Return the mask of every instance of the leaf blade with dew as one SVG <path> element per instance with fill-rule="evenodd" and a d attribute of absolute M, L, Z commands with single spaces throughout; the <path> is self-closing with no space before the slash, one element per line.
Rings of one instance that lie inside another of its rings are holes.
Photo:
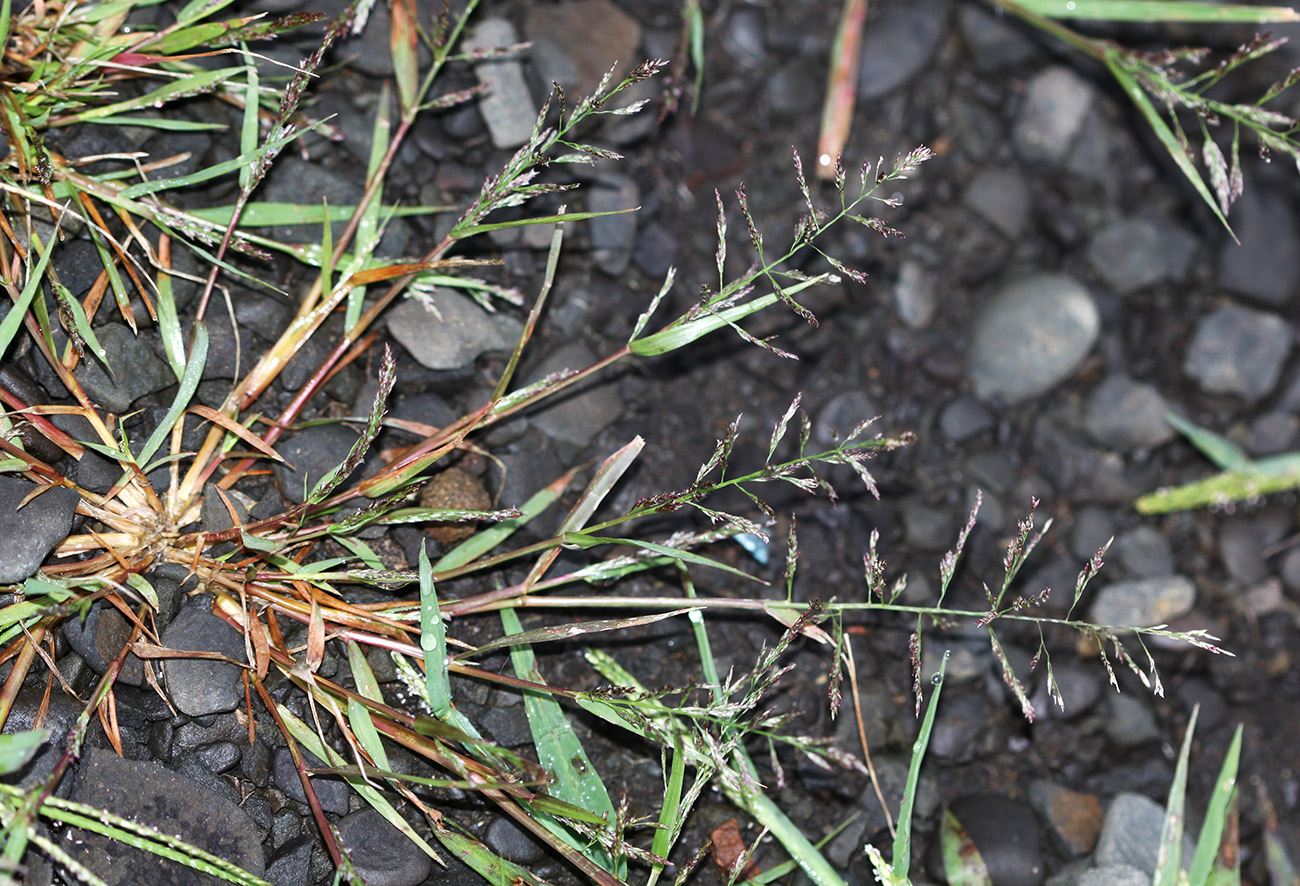
<path fill-rule="evenodd" d="M 1154 105 L 1150 98 L 1126 67 L 1124 54 L 1120 50 L 1112 48 L 1105 51 L 1103 60 L 1113 76 L 1146 120 L 1158 139 L 1188 181 L 1224 227 L 1231 235 L 1232 229 L 1213 195 L 1176 136 Z"/>
<path fill-rule="evenodd" d="M 445 849 L 484 878 L 491 886 L 513 886 L 520 883 L 529 886 L 546 886 L 545 882 L 520 865 L 496 855 L 486 846 L 478 841 L 445 827 L 434 828 L 434 835 Z"/>
<path fill-rule="evenodd" d="M 1170 787 L 1162 829 L 1156 865 L 1152 880 L 1152 886 L 1176 886 L 1182 866 L 1181 857 L 1185 812 L 1185 795 L 1191 746 L 1199 711 L 1199 703 L 1193 707 L 1178 757 L 1174 776 Z"/>
<path fill-rule="evenodd" d="M 1165 417 L 1167 422 L 1172 426 L 1220 470 L 1229 471 L 1245 469 L 1251 466 L 1252 461 L 1245 451 L 1225 437 L 1191 422 L 1170 411 Z"/>
<path fill-rule="evenodd" d="M 421 544 L 418 561 L 420 612 L 420 643 L 424 658 L 427 701 L 435 717 L 444 718 L 451 709 L 451 698 L 444 622 L 440 611 L 432 569 L 425 546 Z"/>
<path fill-rule="evenodd" d="M 355 269 L 359 269 L 372 258 L 380 242 L 384 225 L 381 221 L 384 182 L 382 174 L 384 161 L 392 136 L 388 85 L 384 82 L 377 105 L 367 169 L 365 199 L 356 227 L 353 262 L 340 273 L 345 278 Z M 346 328 L 353 328 L 361 315 L 367 291 L 366 286 L 358 286 L 348 293 L 344 323 Z M 392 4 L 393 10 L 411 0 L 400 0 Z M 329 262 L 322 262 L 322 268 L 328 270 Z"/>
<path fill-rule="evenodd" d="M 240 229 L 302 224 L 320 224 L 324 222 L 347 222 L 356 211 L 356 204 L 341 204 L 325 207 L 320 204 L 251 201 L 245 205 L 239 216 Z M 383 212 L 397 218 L 411 217 L 450 211 L 454 206 L 433 205 L 397 206 L 389 204 L 381 207 Z M 216 225 L 227 225 L 233 215 L 234 205 L 200 207 L 187 210 L 188 214 Z"/>
<path fill-rule="evenodd" d="M 50 729 L 33 729 L 19 732 L 0 734 L 0 775 L 9 775 L 24 767 L 35 755 L 40 746 L 48 739 Z"/>
<path fill-rule="evenodd" d="M 919 733 L 912 747 L 912 755 L 898 816 L 898 825 L 893 845 L 891 861 L 895 882 L 907 883 L 911 854 L 911 838 L 915 801 L 918 790 L 921 766 L 928 746 L 943 685 L 943 678 L 950 655 L 950 651 L 945 651 L 939 670 L 932 678 L 933 689 Z"/>
<path fill-rule="evenodd" d="M 1256 23 L 1298 21 L 1300 17 L 1295 10 L 1285 7 L 1252 6 L 1228 3 L 1207 3 L 1184 0 L 1019 0 L 1019 6 L 1032 13 L 1043 17 L 1094 20 L 1148 22 L 1200 22 L 1209 23 L 1252 22 Z"/>
<path fill-rule="evenodd" d="M 1238 833 L 1238 794 L 1237 781 L 1244 726 L 1239 724 L 1223 761 L 1204 819 L 1188 875 L 1189 883 L 1222 886 L 1240 883 L 1240 851 Z"/>
<path fill-rule="evenodd" d="M 349 723 L 361 746 L 380 769 L 387 770 L 391 768 L 381 739 L 374 725 L 370 710 L 356 699 L 349 697 L 347 712 Z M 383 703 L 384 699 L 378 683 L 359 645 L 355 640 L 349 639 L 346 645 L 349 667 L 359 693 L 370 700 Z"/>
<path fill-rule="evenodd" d="M 563 641 L 574 637 L 646 625 L 695 611 L 691 609 L 680 609 L 623 618 L 570 623 L 509 634 L 477 646 L 465 654 L 478 657 L 489 651 L 539 643 Z"/>
<path fill-rule="evenodd" d="M 616 819 L 615 807 L 604 784 L 561 706 L 551 696 L 536 690 L 524 690 L 525 710 L 539 762 L 553 778 L 550 793 L 564 801 L 605 817 L 606 827 L 611 827 Z M 530 645 L 513 645 L 510 654 L 516 676 L 534 683 L 543 684 Z M 626 873 L 626 860 L 612 858 L 602 849 L 594 852 L 595 860 L 602 868 L 621 877 Z M 499 612 L 503 628 L 508 635 L 522 633 L 522 626 L 514 609 L 506 608 Z M 555 832 L 577 849 L 585 848 L 565 827 Z M 550 821 L 542 820 L 554 831 Z"/>

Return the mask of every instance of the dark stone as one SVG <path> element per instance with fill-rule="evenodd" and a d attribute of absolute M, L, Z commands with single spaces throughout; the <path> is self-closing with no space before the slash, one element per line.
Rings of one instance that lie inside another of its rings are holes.
<path fill-rule="evenodd" d="M 97 674 L 103 674 L 130 639 L 132 625 L 117 609 L 108 604 L 100 602 L 90 607 L 84 619 L 73 617 L 64 621 L 62 626 L 64 635 L 73 648 Z M 127 685 L 138 686 L 144 682 L 144 663 L 135 654 L 129 654 L 118 673 L 117 680 Z"/>
<path fill-rule="evenodd" d="M 176 709 L 195 717 L 234 710 L 244 699 L 241 669 L 236 665 L 220 660 L 201 658 L 169 658 L 164 660 L 163 667 L 166 688 Z M 246 658 L 242 635 L 234 628 L 196 603 L 184 608 L 162 635 L 162 644 L 170 649 L 220 653 L 236 662 Z"/>
<path fill-rule="evenodd" d="M 1040 824 L 1032 809 L 1018 802 L 996 795 L 974 795 L 959 798 L 949 805 L 949 810 L 957 818 L 984 860 L 992 886 L 1040 886 L 1044 880 L 1044 866 L 1040 844 Z M 941 879 L 942 865 L 936 838 L 929 857 L 931 872 Z"/>
<path fill-rule="evenodd" d="M 432 859 L 421 849 L 392 825 L 374 808 L 367 808 L 343 817 L 338 824 L 339 839 L 362 878 L 371 886 L 415 886 L 425 880 L 432 868 Z"/>
<path fill-rule="evenodd" d="M 80 497 L 75 491 L 62 486 L 46 487 L 40 494 L 23 504 L 24 500 L 39 488 L 27 480 L 5 475 L 0 477 L 0 585 L 20 582 L 33 575 L 47 556 L 69 534 Z"/>
<path fill-rule="evenodd" d="M 291 502 L 301 503 L 312 490 L 320 480 L 347 458 L 358 437 L 357 431 L 342 425 L 313 425 L 296 433 L 278 446 L 277 450 L 287 463 L 276 462 L 273 469 L 281 494 Z"/>
<path fill-rule="evenodd" d="M 313 776 L 311 780 L 313 789 L 322 809 L 340 815 L 347 813 L 351 789 L 344 781 L 335 777 Z M 273 779 L 276 786 L 300 803 L 306 804 L 307 800 L 298 770 L 288 749 L 283 747 L 275 754 Z M 304 765 L 309 768 L 324 768 L 325 764 L 312 754 L 303 749 Z"/>

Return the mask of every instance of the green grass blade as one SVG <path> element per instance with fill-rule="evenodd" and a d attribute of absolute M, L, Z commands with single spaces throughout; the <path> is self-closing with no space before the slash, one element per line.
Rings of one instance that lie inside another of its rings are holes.
<path fill-rule="evenodd" d="M 1252 22 L 1257 23 L 1295 21 L 1300 20 L 1295 10 L 1284 7 L 1249 6 L 1238 4 L 1196 2 L 1192 0 L 1018 0 L 1018 5 L 1034 14 L 1052 18 L 1153 22 L 1202 22 L 1207 23 Z"/>
<path fill-rule="evenodd" d="M 560 496 L 571 481 L 574 474 L 572 471 L 535 493 L 519 508 L 522 516 L 502 521 L 476 533 L 445 554 L 435 566 L 435 572 L 441 572 L 462 566 L 473 561 L 504 541 L 550 507 Z"/>
<path fill-rule="evenodd" d="M 445 717 L 451 709 L 450 685 L 446 649 L 445 626 L 440 612 L 432 570 L 426 549 L 421 545 L 418 561 L 421 630 L 420 641 L 425 663 L 425 681 L 430 709 L 437 718 Z"/>
<path fill-rule="evenodd" d="M 601 212 L 577 212 L 535 217 L 505 222 L 470 225 L 455 228 L 451 234 L 454 239 L 463 239 L 496 230 L 543 224 L 552 224 L 585 220 L 601 216 L 622 214 L 638 211 L 640 207 Z"/>
<path fill-rule="evenodd" d="M 944 872 L 949 886 L 993 886 L 986 864 L 966 829 L 950 809 L 946 809 L 941 825 L 940 838 L 942 850 Z"/>
<path fill-rule="evenodd" d="M 667 775 L 664 787 L 664 795 L 658 823 L 659 827 L 654 834 L 651 849 L 652 853 L 662 858 L 667 858 L 684 823 L 685 816 L 682 811 L 682 795 L 685 778 L 686 760 L 684 744 L 680 735 L 674 735 L 674 744 L 671 754 L 671 763 L 666 769 Z M 654 886 L 664 870 L 664 865 L 656 864 L 652 866 L 647 886 Z"/>
<path fill-rule="evenodd" d="M 1237 779 L 1244 727 L 1239 725 L 1223 761 L 1198 839 L 1194 856 L 1189 872 L 1189 882 L 1195 886 L 1212 883 L 1216 886 L 1227 886 L 1240 883 L 1240 858 L 1237 843 L 1238 798 Z"/>
<path fill-rule="evenodd" d="M 17 771 L 27 764 L 49 735 L 49 729 L 35 729 L 21 732 L 0 734 L 0 775 L 8 775 Z"/>
<path fill-rule="evenodd" d="M 1220 470 L 1229 471 L 1244 469 L 1251 464 L 1250 458 L 1244 450 L 1223 436 L 1201 427 L 1173 413 L 1166 413 L 1166 421 L 1187 439 Z"/>
<path fill-rule="evenodd" d="M 176 309 L 171 274 L 159 272 L 156 279 L 157 290 L 155 302 L 157 311 L 159 332 L 167 361 L 178 381 L 183 378 L 186 366 L 184 339 Z"/>
<path fill-rule="evenodd" d="M 380 222 L 383 194 L 382 164 L 389 147 L 391 138 L 390 95 L 388 84 L 384 83 L 377 106 L 367 170 L 368 201 L 364 206 L 357 226 L 353 261 L 354 265 L 343 272 L 344 277 L 353 270 L 357 270 L 372 258 L 380 240 L 382 228 Z M 366 287 L 360 285 L 348 293 L 344 326 L 350 330 L 360 317 L 365 301 Z M 328 261 L 321 266 L 328 269 Z"/>
<path fill-rule="evenodd" d="M 391 768 L 387 755 L 368 708 L 354 698 L 349 698 L 347 711 L 349 723 L 361 746 L 380 769 L 387 770 Z M 358 643 L 354 640 L 349 639 L 346 646 L 350 671 L 360 694 L 369 699 L 380 703 L 384 701 L 379 685 Z"/>
<path fill-rule="evenodd" d="M 1185 815 L 1185 795 L 1191 745 L 1199 710 L 1199 704 L 1193 709 L 1179 754 L 1174 776 L 1169 792 L 1156 866 L 1152 882 L 1153 886 L 1176 886 L 1181 868 L 1181 854 Z"/>
<path fill-rule="evenodd" d="M 563 709 L 553 697 L 539 691 L 525 690 L 524 695 L 525 708 L 539 762 L 553 779 L 549 792 L 559 799 L 605 817 L 608 826 L 612 826 L 616 816 L 614 806 L 605 786 L 577 736 Z M 543 683 L 530 646 L 520 645 L 511 648 L 511 662 L 518 678 L 537 683 Z M 555 832 L 574 847 L 587 852 L 602 868 L 622 878 L 626 873 L 625 859 L 616 866 L 604 850 L 585 846 L 564 828 Z M 522 633 L 522 627 L 514 610 L 507 607 L 500 612 L 503 628 L 507 634 Z M 557 830 L 552 822 L 542 819 L 553 830 Z"/>
<path fill-rule="evenodd" d="M 3 357 L 32 301 L 41 284 L 53 250 L 48 245 L 42 250 L 38 250 L 38 261 L 32 270 L 17 300 L 0 323 L 0 358 Z"/>
<path fill-rule="evenodd" d="M 650 551 L 672 560 L 718 569 L 748 580 L 757 581 L 756 577 L 741 570 L 692 552 L 655 543 L 632 538 L 607 537 L 593 536 L 578 532 L 570 532 L 563 535 L 564 544 L 584 549 L 604 545 L 624 545 Z"/>
<path fill-rule="evenodd" d="M 166 190 L 186 187 L 211 180 L 253 165 L 269 152 L 277 151 L 299 136 L 302 132 L 291 132 L 270 140 L 250 153 L 244 153 L 233 159 L 214 164 L 189 175 L 170 179 L 144 182 L 124 189 L 117 195 L 118 198 L 129 200 Z"/>
<path fill-rule="evenodd" d="M 1192 160 L 1183 149 L 1176 137 L 1149 97 L 1125 67 L 1123 54 L 1120 50 L 1112 48 L 1106 51 L 1105 60 L 1107 67 L 1128 96 L 1145 118 L 1160 142 L 1168 152 L 1177 166 L 1221 223 L 1232 234 L 1232 230 L 1214 197 Z"/>
<path fill-rule="evenodd" d="M 64 285 L 53 282 L 51 286 L 58 302 L 61 316 L 71 317 L 73 328 L 87 346 L 87 350 L 98 360 L 103 367 L 112 373 L 112 368 L 106 363 L 107 353 L 98 340 L 86 316 L 81 304 Z M 85 359 L 91 359 L 88 354 Z"/>
<path fill-rule="evenodd" d="M 180 418 L 189 404 L 202 380 L 202 375 L 206 362 L 208 338 L 204 324 L 197 321 L 194 326 L 194 338 L 191 350 L 174 400 L 163 419 L 154 430 L 139 453 L 138 459 L 140 464 L 147 464 L 161 447 L 171 433 L 172 427 Z"/>
<path fill-rule="evenodd" d="M 435 836 L 448 852 L 473 869 L 492 886 L 516 886 L 521 883 L 530 886 L 546 886 L 545 882 L 517 864 L 502 858 L 491 852 L 484 844 L 446 828 L 435 830 Z"/>
<path fill-rule="evenodd" d="M 303 204 L 276 202 L 254 202 L 245 205 L 240 216 L 240 228 L 309 224 L 320 224 L 325 221 L 334 222 L 346 222 L 356 210 L 355 204 L 342 204 L 325 208 L 320 204 Z M 396 206 L 383 206 L 383 211 L 399 218 L 446 212 L 456 208 L 448 205 Z M 230 205 L 211 207 L 205 207 L 188 210 L 189 214 L 214 224 L 223 226 L 229 223 L 234 207 Z"/>
<path fill-rule="evenodd" d="M 240 154 L 250 154 L 256 149 L 259 135 L 259 77 L 256 66 L 251 63 L 245 66 L 246 85 L 244 97 L 244 111 L 241 123 Z M 239 184 L 242 194 L 246 197 L 255 185 L 253 164 L 249 164 L 239 170 Z"/>
<path fill-rule="evenodd" d="M 172 80 L 144 95 L 114 103 L 92 107 L 73 115 L 75 122 L 85 122 L 126 112 L 160 106 L 178 99 L 211 91 L 228 83 L 245 68 L 238 66 L 194 73 L 185 77 Z"/>
<path fill-rule="evenodd" d="M 918 790 L 920 772 L 932 730 L 942 688 L 943 678 L 950 655 L 950 651 L 945 651 L 939 670 L 932 679 L 933 689 L 918 736 L 913 745 L 908 775 L 898 815 L 898 825 L 893 845 L 892 866 L 895 883 L 908 883 L 911 855 L 911 841 L 915 800 Z"/>
<path fill-rule="evenodd" d="M 165 131 L 186 132 L 211 131 L 223 131 L 228 127 L 224 124 L 218 123 L 207 123 L 169 118 L 156 118 L 127 115 L 114 115 L 116 116 L 86 121 L 94 124 L 114 127 L 127 126 L 149 128 Z"/>

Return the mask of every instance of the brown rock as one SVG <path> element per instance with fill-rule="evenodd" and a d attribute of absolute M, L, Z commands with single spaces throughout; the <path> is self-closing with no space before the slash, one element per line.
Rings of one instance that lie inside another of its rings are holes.
<path fill-rule="evenodd" d="M 638 23 L 608 0 L 571 0 L 553 5 L 534 4 L 528 11 L 525 23 L 526 36 L 536 44 L 535 55 L 547 79 L 557 79 L 575 101 L 592 93 L 606 73 L 617 63 L 610 86 L 618 84 L 639 60 L 637 56 L 642 32 Z"/>
<path fill-rule="evenodd" d="M 479 480 L 463 470 L 453 467 L 444 470 L 432 478 L 422 489 L 419 496 L 419 506 L 426 508 L 458 509 L 479 511 L 488 510 L 492 505 L 490 497 Z M 429 536 L 441 544 L 453 543 L 469 537 L 475 533 L 474 523 L 434 522 L 428 525 L 426 531 Z"/>

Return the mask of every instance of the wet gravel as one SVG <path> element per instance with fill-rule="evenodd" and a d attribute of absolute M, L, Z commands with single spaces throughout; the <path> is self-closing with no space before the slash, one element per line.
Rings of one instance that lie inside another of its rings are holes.
<path fill-rule="evenodd" d="M 939 155 L 896 189 L 902 206 L 880 211 L 904 240 L 845 227 L 825 247 L 870 277 L 813 294 L 820 329 L 775 314 L 754 324 L 802 359 L 794 364 L 719 336 L 681 356 L 644 362 L 543 410 L 493 428 L 482 442 L 505 472 L 468 465 L 510 506 L 562 471 L 643 434 L 647 450 L 615 505 L 688 483 L 735 413 L 746 413 L 735 465 L 760 464 L 769 428 L 801 390 L 819 443 L 876 414 L 882 432 L 916 431 L 917 443 L 876 462 L 879 502 L 833 472 L 845 495 L 837 507 L 777 492 L 777 504 L 797 516 L 803 558 L 793 593 L 800 599 L 865 600 L 861 558 L 873 529 L 908 604 L 935 600 L 938 558 L 952 543 L 978 490 L 985 500 L 948 604 L 980 609 L 984 584 L 998 585 L 1005 542 L 1036 496 L 1055 526 L 1021 573 L 1024 593 L 1054 588 L 1044 612 L 1064 617 L 1080 565 L 1113 536 L 1107 565 L 1074 614 L 1210 630 L 1236 658 L 1152 642 L 1165 693 L 1157 698 L 1123 667 L 1116 697 L 1093 647 L 1068 630 L 1044 633 L 1067 710 L 1052 708 L 1042 673 L 1024 677 L 1038 720 L 1026 723 L 980 630 L 957 623 L 930 631 L 928 662 L 944 647 L 955 651 L 918 806 L 918 856 L 945 806 L 982 824 L 972 837 L 1013 883 L 1137 883 L 1150 869 L 1159 811 L 1193 704 L 1201 704 L 1189 806 L 1197 821 L 1235 725 L 1245 723 L 1241 832 L 1246 880 L 1263 882 L 1257 783 L 1266 785 L 1294 854 L 1300 849 L 1299 561 L 1295 495 L 1208 512 L 1141 518 L 1131 504 L 1142 492 L 1204 476 L 1211 467 L 1163 421 L 1169 411 L 1227 435 L 1255 456 L 1288 451 L 1300 444 L 1300 366 L 1293 357 L 1300 274 L 1296 171 L 1243 152 L 1246 192 L 1231 217 L 1242 245 L 1236 245 L 1178 176 L 1105 74 L 970 0 L 872 3 L 850 158 L 889 158 L 925 143 Z M 626 162 L 548 174 L 583 181 L 583 209 L 641 209 L 572 226 L 548 313 L 521 376 L 533 381 L 619 347 L 672 264 L 679 281 L 667 300 L 680 310 L 715 276 L 713 198 L 747 182 L 756 221 L 774 242 L 791 231 L 801 209 L 789 148 L 812 155 L 837 1 L 793 0 L 772 4 L 706 4 L 708 64 L 700 110 L 651 130 L 642 118 L 609 117 L 584 137 L 627 154 Z M 73 797 L 115 799 L 135 788 L 145 820 L 190 821 L 256 857 L 273 884 L 325 883 L 331 876 L 294 768 L 268 723 L 250 747 L 231 666 L 199 659 L 161 668 L 176 715 L 137 677 L 116 691 L 126 761 L 116 759 L 97 730 L 75 775 Z M 462 206 L 529 131 L 545 83 L 557 79 L 575 96 L 611 65 L 671 54 L 678 27 L 676 3 L 566 0 L 552 4 L 485 2 L 474 38 L 485 46 L 535 40 L 529 59 L 452 68 L 452 88 L 490 80 L 516 97 L 429 118 L 399 156 L 387 200 Z M 479 404 L 524 315 L 510 307 L 488 315 L 454 292 L 436 293 L 442 327 L 415 301 L 394 308 L 385 333 L 400 361 L 395 413 L 437 425 Z M 309 140 L 307 159 L 287 156 L 266 187 L 288 198 L 329 193 L 331 205 L 356 198 L 378 82 L 370 34 L 344 43 L 320 87 L 347 140 Z M 896 803 L 914 730 L 904 620 L 849 618 L 871 749 L 886 795 Z M 863 813 L 827 850 L 853 883 L 869 882 L 862 842 L 888 837 L 873 789 L 857 774 L 828 777 L 790 757 L 777 801 L 813 837 Z M 339 782 L 316 788 L 370 882 L 406 886 L 479 882 L 459 865 L 432 868 Z M 141 438 L 171 397 L 156 338 L 105 322 L 100 341 L 138 371 L 82 382 L 105 408 L 140 410 Z M 215 348 L 200 399 L 215 406 L 240 368 L 290 321 L 284 302 L 231 280 L 238 336 Z M 255 519 L 294 501 L 348 451 L 356 432 L 318 425 L 281 444 L 297 468 L 241 490 Z M 463 795 L 438 793 L 436 803 L 496 850 L 560 884 L 575 877 L 528 837 Z M 1 479 L 0 564 L 17 570 L 66 533 L 68 516 L 52 494 L 23 510 L 24 532 L 5 532 L 22 481 Z M 594 765 L 644 813 L 661 778 L 657 759 L 582 720 Z M 618 647 L 619 659 L 648 685 L 679 682 L 696 667 L 686 630 L 661 624 Z M 825 713 L 822 654 L 803 648 L 780 704 L 799 710 L 795 726 L 857 751 L 856 732 Z M 84 690 L 113 655 L 102 645 L 125 628 L 113 609 L 61 634 L 58 665 L 71 686 Z M 243 658 L 242 642 L 192 599 L 177 607 L 182 574 L 172 576 L 165 643 Z M 528 729 L 516 694 L 457 681 L 457 704 L 497 743 L 526 747 Z M 533 293 L 544 267 L 547 235 L 496 235 L 480 249 L 505 261 L 499 282 Z M 743 667 L 777 631 L 765 623 L 723 619 L 713 637 L 721 663 Z M 375 374 L 357 363 L 336 375 L 312 415 L 365 412 Z M 382 252 L 418 252 L 446 229 L 443 215 L 395 220 Z M 690 852 L 735 811 L 707 797 L 683 837 Z M 80 246 L 55 257 L 65 284 L 84 295 L 95 259 Z M 778 580 L 784 552 L 777 543 L 766 565 L 735 544 L 712 553 L 762 577 Z M 1039 633 L 1010 625 L 999 631 L 1009 660 L 1025 676 Z M 593 686 L 596 678 L 570 658 L 542 655 L 540 667 L 555 684 Z M 138 131 L 78 132 L 83 154 L 135 149 Z M 413 561 L 423 537 L 408 527 L 379 540 L 396 560 Z M 732 204 L 729 273 L 749 264 L 743 221 Z M 42 697 L 25 689 L 6 729 L 29 725 Z M 711 573 L 699 575 L 702 594 L 755 592 Z M 54 748 L 72 724 L 56 689 Z M 269 395 L 284 401 L 307 377 L 291 372 Z M 190 146 L 207 164 L 223 150 L 218 140 Z M 146 149 L 165 156 L 181 150 L 162 133 Z M 273 268 L 292 292 L 301 275 L 284 262 Z M 230 113 L 199 102 L 179 112 L 195 117 Z M 1231 48 L 1247 34 L 1228 28 L 1210 39 Z M 764 869 L 781 859 L 768 843 L 755 856 Z M 230 198 L 210 191 L 183 197 L 196 205 Z M 345 671 L 331 646 L 321 673 Z M 820 258 L 801 258 L 805 273 L 829 269 Z M 703 866 L 696 882 L 720 882 L 716 868 Z M 58 380 L 27 367 L 55 395 Z M 311 716 L 287 690 L 278 699 Z M 177 277 L 181 304 L 195 292 Z M 27 779 L 53 765 L 38 757 Z"/>

